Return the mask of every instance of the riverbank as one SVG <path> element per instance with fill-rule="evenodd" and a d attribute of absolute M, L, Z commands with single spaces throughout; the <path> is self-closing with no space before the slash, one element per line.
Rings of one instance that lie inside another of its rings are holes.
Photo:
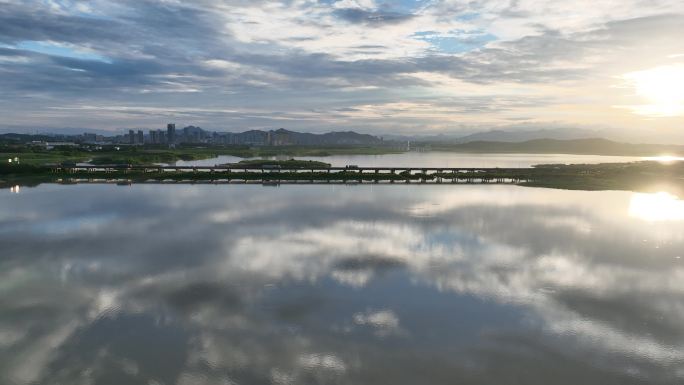
<path fill-rule="evenodd" d="M 585 165 L 542 165 L 534 168 L 539 172 L 539 176 L 520 184 L 525 186 L 538 187 L 543 187 L 572 190 L 624 190 L 646 192 L 651 192 L 665 189 L 679 193 L 684 192 L 684 161 L 680 161 L 669 164 L 653 161 L 642 161 L 640 162 Z"/>
<path fill-rule="evenodd" d="M 224 155 L 248 158 L 279 156 L 320 156 L 343 155 L 371 155 L 394 154 L 404 152 L 389 147 L 331 146 L 314 147 L 298 146 L 259 147 L 239 146 L 185 147 L 169 148 L 158 146 L 100 146 L 95 146 L 91 149 L 75 148 L 57 148 L 49 150 L 43 148 L 22 146 L 16 147 L 5 146 L 0 148 L 0 159 L 10 159 L 19 158 L 21 164 L 32 165 L 43 165 L 49 163 L 60 163 L 65 162 L 99 164 L 151 164 L 158 163 L 171 164 L 177 161 L 187 161 L 209 159 Z"/>

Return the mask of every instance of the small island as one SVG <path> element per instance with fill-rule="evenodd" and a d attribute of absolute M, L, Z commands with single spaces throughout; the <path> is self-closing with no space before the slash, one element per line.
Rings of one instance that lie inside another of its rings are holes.
<path fill-rule="evenodd" d="M 235 168 L 251 168 L 258 167 L 268 169 L 325 169 L 331 167 L 331 164 L 319 161 L 290 159 L 286 160 L 253 159 L 247 159 L 239 162 L 220 165 L 221 166 L 229 166 Z"/>

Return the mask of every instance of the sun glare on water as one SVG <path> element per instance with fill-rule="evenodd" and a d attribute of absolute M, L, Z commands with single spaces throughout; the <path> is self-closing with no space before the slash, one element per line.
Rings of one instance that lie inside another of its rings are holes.
<path fill-rule="evenodd" d="M 631 109 L 637 114 L 656 117 L 670 117 L 684 115 L 684 64 L 677 64 L 657 67 L 650 69 L 628 73 L 622 76 L 634 89 L 637 95 L 645 100 L 646 104 L 631 106 Z"/>
<path fill-rule="evenodd" d="M 655 161 L 664 164 L 670 164 L 681 161 L 684 161 L 684 157 L 673 156 L 669 155 L 659 155 L 661 156 L 644 157 L 643 160 L 651 161 Z"/>
<path fill-rule="evenodd" d="M 628 212 L 629 216 L 652 222 L 665 221 L 680 221 L 684 220 L 684 201 L 679 199 L 675 196 L 666 192 L 652 193 L 654 194 L 636 193 L 631 198 Z"/>

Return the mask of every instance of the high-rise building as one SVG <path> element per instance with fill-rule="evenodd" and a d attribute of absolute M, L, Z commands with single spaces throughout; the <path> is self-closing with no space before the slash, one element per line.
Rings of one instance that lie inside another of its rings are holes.
<path fill-rule="evenodd" d="M 142 130 L 138 130 L 137 135 L 137 143 L 141 145 L 144 144 L 144 134 Z"/>
<path fill-rule="evenodd" d="M 167 125 L 167 140 L 169 144 L 174 144 L 176 141 L 176 131 L 175 124 L 171 123 L 170 123 L 168 124 Z"/>
<path fill-rule="evenodd" d="M 97 141 L 97 135 L 95 134 L 89 133 L 85 133 L 81 136 L 83 137 L 83 141 L 87 143 L 92 143 Z"/>
<path fill-rule="evenodd" d="M 132 130 L 129 130 L 128 139 L 129 143 L 131 144 L 135 144 L 135 139 L 136 139 L 134 130 L 130 129 Z"/>
<path fill-rule="evenodd" d="M 159 141 L 158 131 L 156 130 L 149 130 L 149 137 L 150 143 L 155 144 L 161 143 Z"/>

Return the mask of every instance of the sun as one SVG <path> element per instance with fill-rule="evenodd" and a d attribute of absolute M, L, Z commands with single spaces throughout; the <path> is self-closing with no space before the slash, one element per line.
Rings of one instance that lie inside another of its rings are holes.
<path fill-rule="evenodd" d="M 657 117 L 670 117 L 684 115 L 684 64 L 676 64 L 672 65 L 661 66 L 645 70 L 627 73 L 622 76 L 634 89 L 637 95 L 645 100 L 646 104 L 631 106 L 635 113 L 642 115 Z"/>

